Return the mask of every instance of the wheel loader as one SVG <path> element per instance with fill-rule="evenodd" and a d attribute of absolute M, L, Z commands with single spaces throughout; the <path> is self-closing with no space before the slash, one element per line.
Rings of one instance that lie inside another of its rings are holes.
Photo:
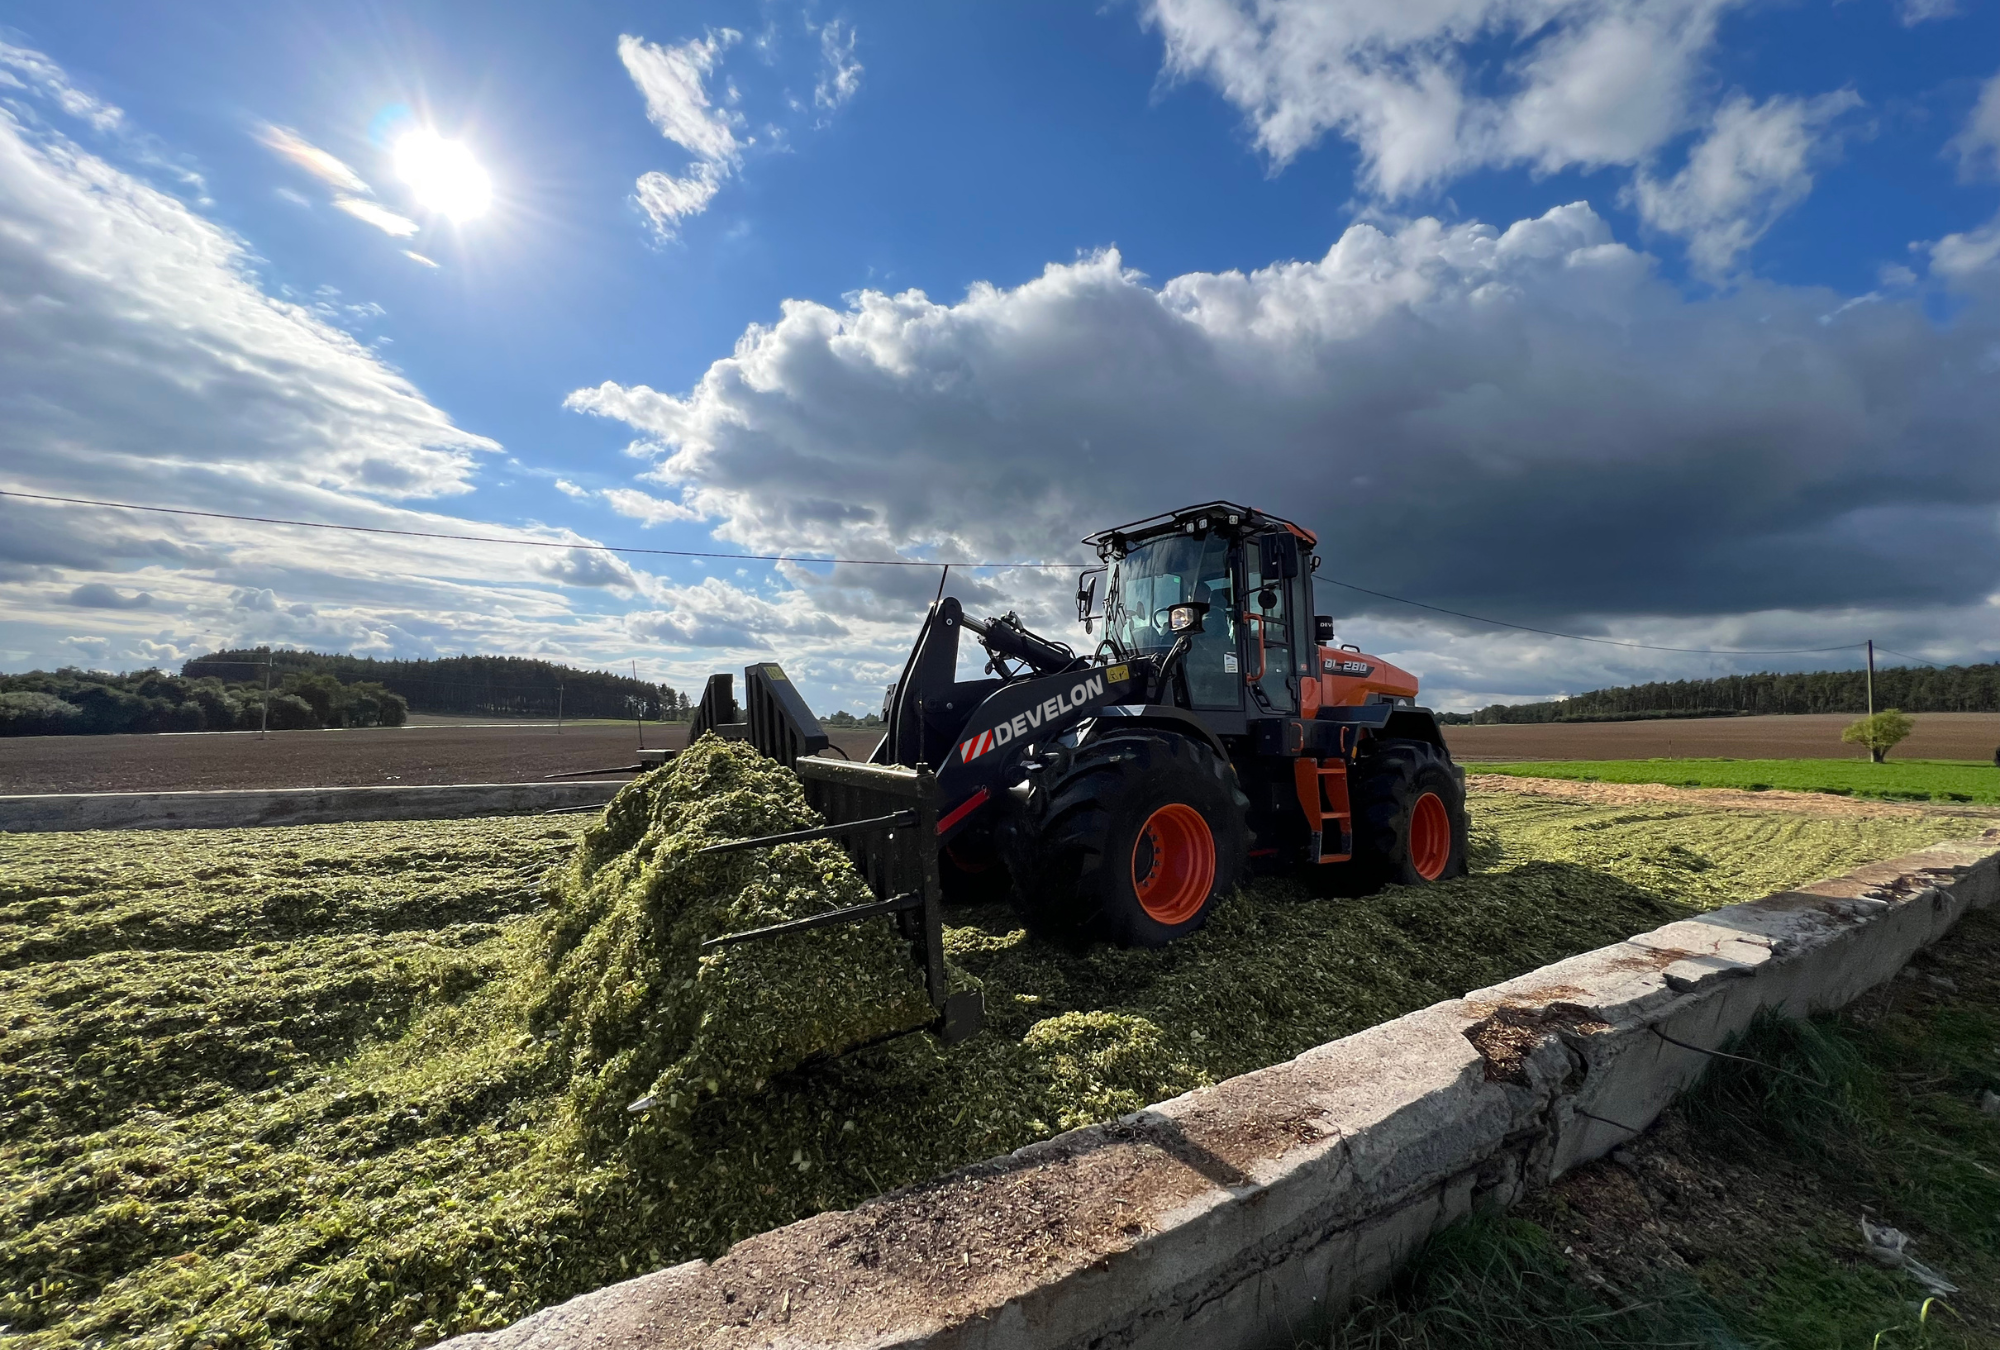
<path fill-rule="evenodd" d="M 884 705 L 885 734 L 866 764 L 820 757 L 829 739 L 776 663 L 745 669 L 745 706 L 738 708 L 731 675 L 711 677 L 689 733 L 740 737 L 796 769 L 827 827 L 726 846 L 759 847 L 805 837 L 843 837 L 880 901 L 712 941 L 719 944 L 890 914 L 911 940 L 948 1043 L 978 1028 L 978 998 L 945 991 L 941 908 L 950 898 L 1010 898 L 1038 935 L 1156 947 L 1195 932 L 1246 874 L 1309 870 L 1357 890 L 1440 881 L 1466 871 L 1464 783 L 1411 673 L 1336 641 L 1331 618 L 1314 613 L 1315 536 L 1297 524 L 1255 509 L 1217 500 L 1090 535 L 1101 564 L 1079 577 L 1077 617 L 1097 645 L 1086 653 L 1029 631 L 1013 613 L 976 620 L 941 590 Z M 968 632 L 987 656 L 981 679 L 959 680 L 960 642 Z"/>

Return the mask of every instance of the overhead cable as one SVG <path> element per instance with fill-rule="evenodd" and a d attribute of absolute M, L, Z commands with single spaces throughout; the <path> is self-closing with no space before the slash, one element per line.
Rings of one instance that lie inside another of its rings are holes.
<path fill-rule="evenodd" d="M 796 554 L 753 554 L 640 547 L 433 532 L 237 514 L 0 490 L 0 497 L 160 514 L 377 535 L 550 549 L 719 560 L 914 567 L 951 567 L 1068 571 L 1082 566 L 1078 563 L 929 561 L 925 560 L 827 557 Z M 1862 642 L 1803 649 L 1725 649 L 1676 647 L 1561 632 L 1445 608 L 1314 573 L 1316 578 L 1370 596 L 1474 622 L 1561 639 L 1629 649 L 1700 655 L 1785 655 L 1826 654 L 1861 648 Z"/>
<path fill-rule="evenodd" d="M 1084 565 L 1079 563 L 932 561 L 928 560 L 830 557 L 783 554 L 753 554 L 655 548 L 470 535 L 255 516 L 0 490 L 0 496 L 58 504 L 91 506 L 149 513 L 379 535 L 552 549 L 723 560 L 917 567 L 960 567 L 1006 569 L 1074 570 Z"/>
<path fill-rule="evenodd" d="M 1317 573 L 1315 578 L 1358 592 L 1433 612 L 1514 630 L 1569 640 L 1626 648 L 1703 655 L 1776 655 L 1823 654 L 1858 649 L 1866 644 L 1858 642 L 1829 647 L 1805 649 L 1701 649 L 1667 646 L 1567 633 L 1530 626 L 1449 609 L 1371 589 Z"/>

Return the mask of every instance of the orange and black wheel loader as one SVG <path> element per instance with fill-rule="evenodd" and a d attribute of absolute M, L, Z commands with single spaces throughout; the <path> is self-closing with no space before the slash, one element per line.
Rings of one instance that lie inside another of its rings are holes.
<path fill-rule="evenodd" d="M 843 838 L 882 900 L 761 930 L 754 937 L 891 913 L 913 942 L 947 1041 L 977 1029 L 979 1007 L 947 996 L 942 972 L 942 905 L 953 897 L 1013 900 L 1035 933 L 1153 947 L 1193 933 L 1247 873 L 1308 869 L 1358 890 L 1441 881 L 1466 871 L 1467 828 L 1463 780 L 1412 674 L 1336 641 L 1331 618 L 1313 612 L 1314 535 L 1295 524 L 1251 508 L 1217 500 L 1090 535 L 1101 564 L 1079 577 L 1077 616 L 1098 644 L 1088 655 L 1027 630 L 1013 614 L 976 621 L 949 595 L 934 602 L 884 710 L 886 733 L 866 764 L 816 757 L 829 740 L 777 664 L 747 668 L 744 709 L 737 706 L 730 675 L 712 676 L 690 732 L 742 737 L 797 769 L 827 826 L 809 834 Z M 958 680 L 960 634 L 969 632 L 988 654 L 984 679 Z"/>

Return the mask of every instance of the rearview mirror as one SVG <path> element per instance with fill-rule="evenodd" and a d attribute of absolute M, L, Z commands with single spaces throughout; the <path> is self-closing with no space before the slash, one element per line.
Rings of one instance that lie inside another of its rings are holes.
<path fill-rule="evenodd" d="M 1299 556 L 1296 538 L 1288 533 L 1274 533 L 1261 536 L 1258 541 L 1260 555 L 1259 560 L 1262 577 L 1266 582 L 1296 577 L 1299 573 Z"/>
<path fill-rule="evenodd" d="M 1082 578 L 1076 594 L 1078 621 L 1088 623 L 1094 603 L 1098 575 L 1091 573 Z"/>
<path fill-rule="evenodd" d="M 1175 636 L 1203 632 L 1203 618 L 1210 606 L 1207 602 L 1189 602 L 1172 606 L 1168 609 L 1168 629 Z"/>
<path fill-rule="evenodd" d="M 1314 617 L 1314 639 L 1316 643 L 1323 645 L 1331 645 L 1335 639 L 1335 626 L 1332 616 L 1318 615 Z"/>

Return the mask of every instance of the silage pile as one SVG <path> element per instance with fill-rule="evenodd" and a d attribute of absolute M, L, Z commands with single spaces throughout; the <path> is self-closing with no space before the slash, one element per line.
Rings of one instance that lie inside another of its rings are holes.
<path fill-rule="evenodd" d="M 698 851 L 713 844 L 823 825 L 806 802 L 797 775 L 745 745 L 709 737 L 620 792 L 544 892 L 551 905 L 544 932 L 547 985 L 534 1008 L 533 1024 L 573 1066 L 570 1103 L 584 1140 L 600 1148 L 629 1143 L 643 1148 L 680 1139 L 689 1116 L 704 1099 L 763 1088 L 769 1078 L 820 1056 L 926 1025 L 934 1016 L 908 945 L 886 919 L 873 919 L 700 951 L 703 940 L 875 900 L 838 841 L 821 840 L 703 856 Z"/>

